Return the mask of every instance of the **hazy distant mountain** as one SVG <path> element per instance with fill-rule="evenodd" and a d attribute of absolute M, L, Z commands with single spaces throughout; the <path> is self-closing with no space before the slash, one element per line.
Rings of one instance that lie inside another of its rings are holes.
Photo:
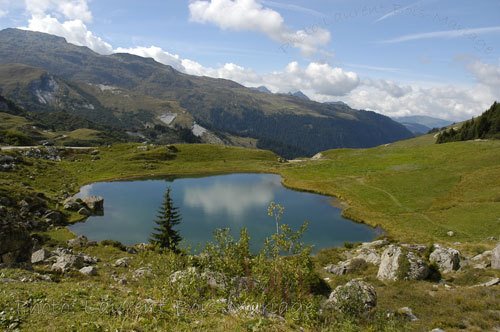
<path fill-rule="evenodd" d="M 258 86 L 260 87 L 252 87 L 249 89 L 263 93 L 272 94 L 272 93 L 267 87 L 263 86 Z"/>
<path fill-rule="evenodd" d="M 346 106 L 319 103 L 295 96 L 261 93 L 229 80 L 187 75 L 151 59 L 127 54 L 100 55 L 87 48 L 69 44 L 62 38 L 42 33 L 13 29 L 0 30 L 0 64 L 4 64 L 0 72 L 0 89 L 5 96 L 31 112 L 50 114 L 54 112 L 66 113 L 99 125 L 104 125 L 120 133 L 134 132 L 134 135 L 147 133 L 148 140 L 162 142 L 173 135 L 187 141 L 193 140 L 191 132 L 195 125 L 204 129 L 202 135 L 196 139 L 212 143 L 237 144 L 251 140 L 255 141 L 258 147 L 272 150 L 287 157 L 306 155 L 333 148 L 346 147 L 370 147 L 412 137 L 411 133 L 403 126 L 387 117 L 373 112 L 354 110 Z"/>
<path fill-rule="evenodd" d="M 309 101 L 311 99 L 301 91 L 300 90 L 295 92 L 290 92 L 289 95 L 296 97 L 300 99 Z"/>
<path fill-rule="evenodd" d="M 404 116 L 396 118 L 394 118 L 394 120 L 400 123 L 414 124 L 418 124 L 419 125 L 424 126 L 430 129 L 435 128 L 440 128 L 448 126 L 453 123 L 452 121 L 435 118 L 429 116 L 421 115 L 416 115 L 414 116 Z"/>

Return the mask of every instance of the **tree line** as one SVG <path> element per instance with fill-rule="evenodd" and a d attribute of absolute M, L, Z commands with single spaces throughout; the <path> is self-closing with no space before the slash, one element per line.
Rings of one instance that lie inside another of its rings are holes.
<path fill-rule="evenodd" d="M 459 129 L 451 128 L 440 133 L 436 140 L 438 144 L 457 141 L 463 141 L 477 139 L 500 139 L 500 104 L 496 102 L 480 116 L 467 121 Z"/>

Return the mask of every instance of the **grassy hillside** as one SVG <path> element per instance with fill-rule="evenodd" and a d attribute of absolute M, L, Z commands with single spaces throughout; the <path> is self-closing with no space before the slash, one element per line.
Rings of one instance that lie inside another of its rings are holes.
<path fill-rule="evenodd" d="M 336 196 L 346 201 L 348 206 L 344 214 L 352 219 L 364 221 L 372 225 L 380 225 L 393 236 L 401 240 L 416 241 L 480 242 L 489 237 L 500 235 L 499 217 L 500 213 L 500 142 L 496 141 L 454 143 L 439 145 L 433 144 L 434 139 L 430 134 L 419 138 L 366 150 L 333 150 L 325 152 L 323 160 L 307 162 L 299 166 L 293 165 L 282 170 L 287 185 Z M 452 230 L 456 235 L 451 238 L 445 234 Z"/>

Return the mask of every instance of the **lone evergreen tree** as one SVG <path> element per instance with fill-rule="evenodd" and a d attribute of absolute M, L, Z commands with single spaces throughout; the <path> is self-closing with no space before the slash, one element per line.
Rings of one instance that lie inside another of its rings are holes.
<path fill-rule="evenodd" d="M 177 252 L 178 250 L 177 246 L 182 239 L 178 231 L 173 228 L 181 222 L 181 216 L 178 210 L 178 208 L 173 205 L 173 201 L 171 197 L 171 188 L 167 188 L 166 193 L 165 191 L 163 202 L 158 211 L 157 217 L 155 221 L 158 226 L 154 228 L 156 232 L 151 235 L 150 242 L 151 243 L 160 247 L 161 248 L 172 250 Z"/>

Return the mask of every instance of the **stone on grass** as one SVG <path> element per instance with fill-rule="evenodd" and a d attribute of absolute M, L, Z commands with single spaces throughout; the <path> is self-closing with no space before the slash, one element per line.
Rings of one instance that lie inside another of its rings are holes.
<path fill-rule="evenodd" d="M 40 249 L 32 253 L 31 259 L 31 263 L 33 264 L 42 263 L 48 259 L 51 255 L 51 254 L 48 250 L 44 249 Z"/>
<path fill-rule="evenodd" d="M 97 268 L 92 266 L 88 266 L 80 269 L 79 272 L 85 275 L 92 276 L 98 275 L 97 274 Z"/>
<path fill-rule="evenodd" d="M 413 313 L 411 308 L 407 307 L 403 307 L 399 309 L 396 311 L 397 315 L 406 319 L 410 321 L 417 321 L 418 319 Z"/>
<path fill-rule="evenodd" d="M 128 267 L 130 262 L 131 258 L 127 257 L 123 257 L 115 261 L 114 266 L 117 267 Z"/>
<path fill-rule="evenodd" d="M 71 269 L 79 269 L 83 267 L 84 265 L 84 261 L 83 257 L 79 255 L 67 254 L 63 254 L 58 257 L 57 258 L 56 262 L 52 265 L 52 270 L 57 272 L 61 272 L 63 273 L 68 271 Z"/>
<path fill-rule="evenodd" d="M 330 308 L 347 314 L 362 315 L 375 307 L 377 303 L 377 295 L 373 286 L 363 281 L 356 279 L 354 279 L 343 285 L 336 287 L 324 304 L 324 308 Z"/>
<path fill-rule="evenodd" d="M 136 270 L 135 270 L 133 274 L 134 278 L 139 278 L 152 275 L 152 271 L 151 268 L 147 267 L 142 267 Z"/>
<path fill-rule="evenodd" d="M 429 257 L 429 261 L 436 264 L 441 272 L 448 273 L 453 271 L 457 271 L 460 267 L 460 253 L 458 250 L 451 248 L 446 248 L 436 244 L 434 246 L 435 249 L 432 252 Z"/>
<path fill-rule="evenodd" d="M 421 280 L 426 278 L 429 273 L 428 265 L 417 255 L 411 251 L 407 251 L 396 245 L 391 245 L 386 248 L 382 254 L 381 261 L 377 275 L 378 280 Z"/>
<path fill-rule="evenodd" d="M 500 269 L 500 244 L 498 244 L 492 252 L 491 263 L 491 265 L 492 269 Z"/>

